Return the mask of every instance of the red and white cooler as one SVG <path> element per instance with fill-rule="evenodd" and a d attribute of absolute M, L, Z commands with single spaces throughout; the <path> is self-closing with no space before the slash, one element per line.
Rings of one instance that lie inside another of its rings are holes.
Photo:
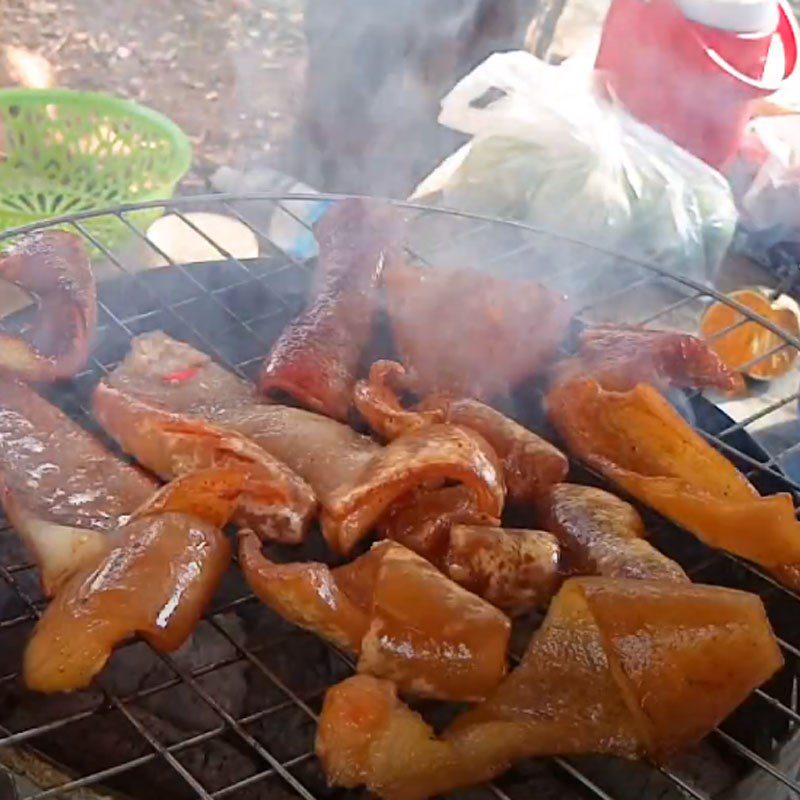
<path fill-rule="evenodd" d="M 798 26 L 786 0 L 612 0 L 595 65 L 609 94 L 635 116 L 716 168 L 723 168 L 734 158 L 755 101 L 776 92 L 798 67 Z"/>

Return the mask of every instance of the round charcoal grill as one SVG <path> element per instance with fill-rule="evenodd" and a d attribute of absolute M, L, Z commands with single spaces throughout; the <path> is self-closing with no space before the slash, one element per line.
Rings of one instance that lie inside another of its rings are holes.
<path fill-rule="evenodd" d="M 327 788 L 313 753 L 315 718 L 326 688 L 351 673 L 352 665 L 345 656 L 312 635 L 290 627 L 252 597 L 234 566 L 189 646 L 172 655 L 159 654 L 137 640 L 120 648 L 92 690 L 64 697 L 37 696 L 23 690 L 18 672 L 22 647 L 43 605 L 36 572 L 5 521 L 0 540 L 0 764 L 32 780 L 31 797 L 226 798 L 340 798 L 349 794 Z M 26 232 L 58 225 L 83 236 L 95 256 L 100 322 L 88 369 L 69 381 L 46 388 L 47 397 L 100 437 L 88 403 L 94 384 L 126 354 L 132 336 L 160 329 L 203 350 L 239 374 L 252 379 L 270 345 L 304 303 L 314 264 L 290 259 L 267 240 L 264 224 L 276 206 L 294 216 L 300 202 L 320 197 L 256 195 L 185 198 L 78 215 L 26 227 Z M 783 800 L 800 796 L 800 692 L 800 597 L 750 564 L 704 545 L 647 509 L 642 509 L 653 543 L 681 564 L 693 580 L 746 589 L 762 596 L 786 659 L 785 667 L 694 750 L 664 768 L 597 757 L 540 759 L 519 765 L 491 784 L 459 793 L 457 797 L 631 800 L 644 797 L 743 800 Z M 571 295 L 581 324 L 602 321 L 695 331 L 702 310 L 721 294 L 694 279 L 513 223 L 397 203 L 409 220 L 407 248 L 411 256 L 426 265 L 468 266 L 511 277 L 532 277 Z M 787 491 L 800 498 L 800 429 L 796 417 L 800 371 L 794 371 L 744 402 L 716 404 L 697 392 L 674 394 L 676 407 L 764 493 Z M 144 206 L 174 213 L 219 251 L 218 260 L 194 264 L 174 264 L 133 223 Z M 183 215 L 195 210 L 211 210 L 237 217 L 257 235 L 261 257 L 243 262 L 232 257 Z M 504 409 L 535 428 L 543 428 L 540 408 L 529 392 Z M 129 228 L 130 241 L 114 250 L 94 234 L 100 217 Z M 23 328 L 31 312 L 24 308 L 3 320 L 8 329 Z M 757 320 L 782 337 L 782 347 L 800 348 L 800 342 L 764 320 Z M 449 711 L 443 703 L 419 706 L 434 722 Z M 530 619 L 513 639 L 521 652 L 536 622 Z M 318 543 L 311 541 L 295 557 L 325 557 Z M 573 464 L 578 481 L 603 485 L 603 480 Z M 169 266 L 147 269 L 155 255 Z M 0 234 L 0 246 L 21 232 Z M 735 306 L 749 319 L 758 319 L 751 311 Z"/>

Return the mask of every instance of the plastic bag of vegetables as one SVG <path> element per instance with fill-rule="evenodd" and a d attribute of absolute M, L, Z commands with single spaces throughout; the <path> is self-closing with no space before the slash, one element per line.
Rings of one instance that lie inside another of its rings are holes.
<path fill-rule="evenodd" d="M 583 59 L 571 59 L 556 68 L 525 52 L 496 53 L 458 83 L 443 100 L 439 123 L 472 136 L 472 140 L 442 163 L 416 190 L 413 197 L 434 200 L 445 206 L 523 221 L 536 227 L 626 255 L 654 262 L 697 279 L 711 278 L 731 240 L 736 222 L 736 210 L 728 183 L 718 172 L 604 99 L 592 87 L 593 74 Z"/>

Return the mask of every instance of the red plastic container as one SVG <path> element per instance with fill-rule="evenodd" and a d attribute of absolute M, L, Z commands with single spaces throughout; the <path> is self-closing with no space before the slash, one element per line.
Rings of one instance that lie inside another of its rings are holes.
<path fill-rule="evenodd" d="M 798 61 L 798 29 L 793 13 L 784 0 L 780 0 L 777 29 L 755 33 L 734 33 L 689 21 L 672 0 L 613 0 L 605 23 L 595 67 L 600 70 L 608 92 L 632 114 L 716 168 L 722 168 L 735 156 L 754 101 L 775 92 L 796 69 Z M 783 48 L 783 71 L 778 77 L 764 78 L 764 66 L 775 37 L 779 37 Z"/>

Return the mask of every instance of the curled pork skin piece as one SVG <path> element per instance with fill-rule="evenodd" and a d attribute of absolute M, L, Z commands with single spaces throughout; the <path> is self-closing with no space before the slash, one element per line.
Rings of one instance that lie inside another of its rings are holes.
<path fill-rule="evenodd" d="M 336 202 L 314 229 L 320 251 L 316 286 L 307 308 L 295 319 L 289 323 L 273 345 L 267 358 L 260 378 L 260 387 L 265 394 L 285 393 L 310 410 L 346 421 L 361 354 L 370 335 L 378 303 L 378 286 L 386 248 L 394 246 L 390 222 L 392 216 L 391 207 L 375 208 L 358 199 Z"/>
<path fill-rule="evenodd" d="M 401 259 L 389 259 L 383 272 L 389 318 L 396 348 L 409 372 L 410 383 L 419 394 L 439 394 L 483 400 L 506 394 L 517 385 L 540 372 L 555 354 L 569 323 L 571 310 L 563 297 L 532 281 L 511 281 L 474 270 L 423 269 L 412 266 Z"/>
<path fill-rule="evenodd" d="M 391 507 L 393 503 L 419 486 L 437 486 L 449 481 L 459 482 L 473 493 L 477 511 L 496 518 L 501 514 L 505 497 L 501 468 L 495 454 L 482 437 L 466 428 L 449 425 L 433 425 L 402 436 L 380 449 L 353 481 L 343 485 L 331 495 L 323 510 L 323 532 L 328 543 L 336 553 L 349 553 Z"/>
<path fill-rule="evenodd" d="M 399 395 L 406 386 L 407 375 L 401 364 L 389 361 L 379 361 L 372 365 L 368 381 L 358 381 L 354 393 L 354 404 L 373 430 L 388 440 L 431 424 L 444 422 L 461 426 L 478 432 L 493 447 L 501 462 L 509 499 L 513 502 L 527 504 L 546 491 L 548 487 L 565 479 L 569 467 L 567 459 L 557 448 L 538 435 L 496 410 L 476 400 L 430 396 L 414 408 L 407 409 L 402 406 Z"/>
<path fill-rule="evenodd" d="M 358 671 L 391 679 L 406 693 L 448 700 L 475 700 L 484 697 L 501 680 L 505 672 L 510 622 L 506 616 L 489 604 L 456 585 L 425 560 L 394 542 L 382 542 L 348 565 L 332 569 L 321 563 L 274 564 L 261 553 L 259 542 L 253 534 L 241 533 L 239 560 L 247 581 L 257 596 L 285 618 L 359 655 Z"/>
<path fill-rule="evenodd" d="M 193 348 L 157 332 L 135 339 L 128 357 L 102 384 L 137 402 L 136 410 L 149 405 L 162 410 L 204 420 L 218 427 L 242 434 L 304 479 L 316 494 L 322 509 L 323 531 L 332 546 L 346 553 L 359 541 L 398 498 L 418 487 L 450 481 L 466 484 L 475 492 L 478 510 L 497 518 L 505 496 L 502 474 L 493 451 L 479 434 L 446 424 L 396 440 L 386 448 L 332 419 L 300 409 L 260 402 L 255 389 Z M 121 440 L 121 432 L 109 429 L 111 435 Z M 113 425 L 113 419 L 104 418 L 107 425 Z M 99 398 L 104 388 L 97 388 Z"/>
<path fill-rule="evenodd" d="M 419 490 L 398 501 L 378 526 L 379 533 L 385 538 L 396 541 L 425 558 L 456 582 L 510 614 L 520 614 L 549 601 L 559 585 L 559 546 L 554 536 L 543 531 L 499 528 L 499 521 L 477 511 L 472 493 L 464 485 L 433 490 Z"/>
<path fill-rule="evenodd" d="M 376 527 L 382 538 L 396 541 L 427 559 L 442 569 L 449 545 L 450 531 L 454 524 L 464 524 L 482 526 L 499 526 L 500 519 L 478 511 L 473 493 L 463 485 L 432 490 L 420 489 L 407 495 L 394 504 Z"/>
<path fill-rule="evenodd" d="M 44 593 L 50 596 L 78 569 L 99 559 L 109 545 L 108 534 L 122 524 L 157 488 L 155 480 L 112 455 L 95 438 L 24 383 L 8 378 L 0 380 L 0 482 L 2 503 L 8 517 L 39 566 Z"/>
<path fill-rule="evenodd" d="M 568 579 L 552 603 L 546 619 L 533 638 L 521 663 L 484 702 L 456 719 L 439 738 L 419 715 L 400 703 L 393 684 L 360 674 L 327 691 L 317 734 L 316 749 L 330 783 L 349 788 L 364 785 L 384 800 L 421 800 L 493 778 L 524 757 L 597 753 L 662 761 L 699 741 L 783 664 L 781 655 L 759 598 L 748 593 L 718 587 L 598 578 Z"/>
<path fill-rule="evenodd" d="M 188 638 L 208 604 L 230 560 L 230 544 L 220 528 L 231 518 L 249 478 L 248 473 L 234 469 L 211 469 L 188 474 L 165 486 L 113 535 L 113 545 L 98 563 L 73 575 L 48 606 L 36 626 L 25 653 L 23 674 L 27 687 L 42 692 L 69 691 L 85 687 L 104 666 L 115 646 L 137 632 L 159 650 L 174 651 Z"/>
<path fill-rule="evenodd" d="M 171 413 L 146 404 L 107 385 L 99 384 L 93 396 L 93 410 L 98 421 L 113 437 L 124 451 L 132 455 L 139 463 L 166 481 L 199 469 L 221 466 L 234 466 L 248 471 L 252 479 L 241 495 L 234 521 L 241 526 L 252 528 L 261 536 L 290 544 L 301 543 L 317 507 L 316 499 L 309 485 L 280 461 L 241 434 L 215 426 L 202 420 Z"/>
<path fill-rule="evenodd" d="M 0 331 L 0 371 L 16 375 L 28 381 L 51 381 L 72 376 L 86 363 L 95 328 L 97 311 L 95 282 L 88 255 L 81 239 L 76 235 L 65 231 L 49 230 L 22 236 L 0 259 L 0 278 L 10 281 L 37 298 L 38 308 L 26 337 Z"/>
<path fill-rule="evenodd" d="M 613 578 L 629 578 L 688 582 L 689 579 L 679 565 L 661 553 L 646 541 L 644 524 L 637 511 L 629 504 L 609 493 L 597 488 L 564 483 L 553 486 L 537 505 L 538 521 L 542 528 L 555 534 L 562 548 L 562 562 L 567 571 L 580 575 L 598 575 Z"/>

